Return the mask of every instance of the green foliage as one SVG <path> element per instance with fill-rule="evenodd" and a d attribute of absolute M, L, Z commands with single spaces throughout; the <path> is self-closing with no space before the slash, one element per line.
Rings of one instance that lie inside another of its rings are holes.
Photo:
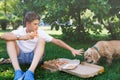
<path fill-rule="evenodd" d="M 79 39 L 79 36 L 76 35 L 80 35 L 80 34 L 82 30 L 83 33 L 81 35 L 84 39 L 84 29 L 82 25 L 84 23 L 81 23 L 81 19 L 80 16 L 82 15 L 80 15 L 82 11 L 84 11 L 87 7 L 88 9 L 89 4 L 89 0 L 65 0 L 60 1 L 58 0 L 50 0 L 46 3 L 50 3 L 46 5 L 46 10 L 47 12 L 45 16 L 44 21 L 49 22 L 47 23 L 51 24 L 51 29 L 55 29 L 54 28 L 57 30 L 61 28 L 64 36 L 69 37 L 69 39 L 68 37 L 69 40 L 71 35 L 75 35 L 77 38 L 75 39 Z M 69 26 L 69 21 L 72 20 L 73 22 L 72 26 L 70 24 Z M 75 26 L 74 27 L 75 31 L 70 27 Z"/>
<path fill-rule="evenodd" d="M 90 6 L 90 10 L 91 10 L 93 11 L 95 15 L 93 16 L 93 20 L 89 21 L 87 22 L 89 22 L 87 27 L 89 28 L 86 29 L 91 29 L 94 33 L 99 34 L 100 34 L 103 29 L 106 28 L 108 31 L 109 37 L 110 35 L 109 39 L 119 39 L 120 29 L 119 31 L 120 26 L 119 28 L 120 25 L 119 22 L 120 24 L 119 19 L 119 12 L 120 8 L 118 4 L 120 3 L 120 1 L 116 1 L 116 2 L 112 0 L 106 0 L 108 1 L 104 0 L 95 0 L 97 1 L 93 0 L 90 0 L 90 1 L 92 5 Z M 97 22 L 97 24 L 93 24 L 93 22 Z M 117 22 L 116 20 L 117 18 Z M 88 27 L 89 25 L 90 27 Z"/>
<path fill-rule="evenodd" d="M 15 16 L 11 18 L 11 23 L 13 27 L 13 29 L 17 29 L 21 24 L 22 26 L 22 22 L 23 20 L 22 19 L 16 16 Z"/>
<path fill-rule="evenodd" d="M 109 23 L 109 19 L 112 17 L 117 16 L 120 20 L 120 15 L 119 10 L 120 12 L 120 7 L 119 5 L 120 1 L 118 0 L 112 1 L 114 0 L 6 0 L 2 0 L 0 6 L 0 10 L 4 12 L 4 14 L 6 9 L 6 14 L 11 20 L 11 16 L 14 15 L 18 17 L 20 19 L 22 19 L 24 15 L 27 11 L 33 11 L 37 12 L 41 15 L 45 16 L 43 19 L 44 22 L 49 24 L 51 25 L 51 29 L 55 29 L 54 28 L 57 30 L 62 29 L 63 35 L 67 37 L 67 39 L 71 39 L 71 36 L 75 36 L 74 40 L 81 40 L 80 36 L 81 36 L 83 40 L 88 39 L 91 30 L 94 34 L 101 34 L 103 29 L 107 28 L 106 29 L 110 32 L 107 34 L 109 34 L 111 39 L 118 39 L 110 36 L 115 36 L 119 34 L 118 28 L 119 24 L 119 22 L 112 22 L 112 26 L 114 26 L 114 33 L 111 33 L 113 32 L 109 30 L 111 29 L 106 27 L 111 26 Z M 70 20 L 74 21 L 73 22 L 70 26 L 69 24 Z M 22 21 L 18 20 L 17 20 L 18 23 Z M 16 22 L 12 19 L 13 21 L 11 22 Z M 6 6 L 4 5 L 6 2 Z M 106 23 L 103 22 L 106 21 Z M 16 24 L 13 25 L 16 26 Z M 117 30 L 115 29 L 116 27 L 117 29 Z M 16 28 L 15 26 L 14 28 Z M 109 26 L 106 26 L 107 25 Z M 72 39 L 73 41 L 73 38 Z"/>
<path fill-rule="evenodd" d="M 105 26 L 104 24 L 105 28 L 110 32 L 108 32 L 110 37 L 110 39 L 118 39 L 119 41 L 120 37 L 120 26 L 119 28 L 120 24 L 120 20 L 117 16 L 114 16 L 110 17 L 108 20 L 104 20 L 104 22 Z"/>

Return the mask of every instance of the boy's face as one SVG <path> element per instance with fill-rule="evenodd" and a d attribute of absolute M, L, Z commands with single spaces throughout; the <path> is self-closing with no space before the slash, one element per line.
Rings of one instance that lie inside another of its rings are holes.
<path fill-rule="evenodd" d="M 35 19 L 37 20 L 33 20 L 32 22 L 26 22 L 26 26 L 27 32 L 36 32 L 39 26 L 39 20 Z"/>

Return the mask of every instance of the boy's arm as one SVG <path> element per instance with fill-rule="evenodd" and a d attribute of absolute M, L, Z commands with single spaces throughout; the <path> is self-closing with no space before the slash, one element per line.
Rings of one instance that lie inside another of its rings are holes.
<path fill-rule="evenodd" d="M 0 36 L 0 39 L 7 40 L 17 40 L 17 39 L 16 35 L 12 34 L 14 33 L 8 32 L 3 34 Z"/>
<path fill-rule="evenodd" d="M 27 40 L 35 38 L 34 37 L 34 33 L 29 33 L 25 35 L 20 36 L 22 35 L 15 35 L 14 33 L 10 32 L 7 33 L 5 33 L 0 36 L 0 40 L 1 39 L 9 41 L 14 40 Z"/>
<path fill-rule="evenodd" d="M 73 48 L 61 40 L 53 38 L 51 42 L 57 45 L 70 51 L 71 51 L 74 56 L 79 55 L 81 55 L 81 52 L 82 54 L 84 50 L 82 49 L 77 50 Z"/>

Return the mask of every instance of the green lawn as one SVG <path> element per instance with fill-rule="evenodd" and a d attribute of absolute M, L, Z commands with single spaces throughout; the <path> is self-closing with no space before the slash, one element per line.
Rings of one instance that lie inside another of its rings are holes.
<path fill-rule="evenodd" d="M 111 66 L 108 66 L 103 58 L 101 62 L 99 65 L 103 66 L 105 68 L 105 72 L 99 75 L 92 78 L 84 79 L 80 78 L 76 76 L 74 76 L 64 72 L 51 72 L 48 70 L 44 70 L 46 69 L 41 68 L 41 66 L 38 66 L 35 72 L 35 79 L 38 80 L 119 80 L 120 78 L 120 59 L 113 60 L 113 62 Z M 45 61 L 48 60 L 59 58 L 64 58 L 75 59 L 79 59 L 80 61 L 84 61 L 84 60 L 83 56 L 79 56 L 73 57 L 71 53 L 68 51 L 53 44 L 49 43 L 47 43 L 45 48 L 45 52 L 46 54 L 43 60 Z M 11 64 L 5 64 L 3 65 L 4 64 L 0 65 L 0 80 L 13 80 L 14 72 L 13 68 Z M 91 42 L 86 43 L 74 42 L 65 42 L 67 43 L 71 46 L 77 49 L 82 48 L 86 49 L 85 50 L 89 47 L 90 47 L 95 43 L 89 43 Z M 0 59 L 1 57 L 8 58 L 8 56 L 6 50 L 6 46 L 5 41 L 1 40 L 0 41 Z M 25 71 L 30 66 L 28 65 L 21 65 L 23 70 Z M 53 31 L 48 31 L 48 33 L 56 37 L 60 37 L 59 35 L 51 34 L 55 32 Z"/>

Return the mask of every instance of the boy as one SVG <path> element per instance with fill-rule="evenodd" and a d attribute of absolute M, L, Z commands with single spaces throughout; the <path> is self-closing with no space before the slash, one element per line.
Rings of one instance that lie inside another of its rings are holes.
<path fill-rule="evenodd" d="M 84 52 L 83 51 L 82 49 L 76 50 L 68 45 L 62 41 L 58 39 L 54 38 L 51 36 L 47 34 L 42 30 L 40 30 L 38 29 L 39 25 L 40 18 L 39 15 L 34 12 L 27 12 L 24 18 L 24 20 L 25 28 L 20 29 L 16 30 L 14 30 L 11 32 L 6 33 L 2 35 L 1 34 L 1 39 L 7 40 L 6 41 L 7 47 L 7 51 L 12 63 L 13 67 L 15 71 L 14 80 L 17 80 L 25 78 L 23 79 L 26 80 L 34 80 L 34 72 L 38 64 L 41 62 L 43 54 L 44 54 L 45 42 L 51 42 L 57 45 L 70 51 L 71 51 L 71 52 L 74 56 L 78 55 L 82 55 L 80 54 Z M 30 66 L 26 72 L 23 72 L 21 69 L 19 64 L 23 64 L 27 63 L 31 65 Z"/>

